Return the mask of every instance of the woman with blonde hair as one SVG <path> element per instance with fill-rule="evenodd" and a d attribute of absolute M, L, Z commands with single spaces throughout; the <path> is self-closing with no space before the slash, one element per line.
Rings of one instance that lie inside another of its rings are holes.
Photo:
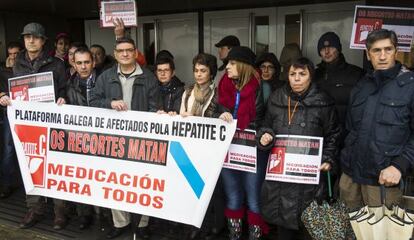
<path fill-rule="evenodd" d="M 237 126 L 240 130 L 249 129 L 256 129 L 263 118 L 263 98 L 259 97 L 259 75 L 255 68 L 255 54 L 247 47 L 233 47 L 229 53 L 227 59 L 226 73 L 221 80 L 218 87 L 218 103 L 227 110 L 221 117 L 225 119 L 237 119 Z M 260 161 L 260 155 L 266 153 L 258 151 L 256 169 L 256 173 L 247 172 L 224 168 L 221 173 L 226 199 L 226 204 L 225 215 L 227 219 L 231 240 L 236 240 L 241 239 L 242 231 L 242 220 L 245 214 L 244 203 L 244 199 L 246 199 L 247 211 L 247 218 L 249 226 L 249 240 L 259 239 L 263 232 L 267 233 L 267 227 L 260 214 L 260 206 L 259 202 L 260 190 L 264 177 L 265 161 Z"/>

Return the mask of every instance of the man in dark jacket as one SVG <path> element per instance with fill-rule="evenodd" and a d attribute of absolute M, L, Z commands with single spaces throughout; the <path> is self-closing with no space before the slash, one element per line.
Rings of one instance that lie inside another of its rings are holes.
<path fill-rule="evenodd" d="M 24 28 L 21 34 L 24 40 L 25 48 L 17 57 L 13 72 L 14 77 L 15 77 L 44 72 L 53 72 L 54 90 L 56 103 L 59 105 L 66 103 L 65 98 L 66 94 L 65 89 L 65 73 L 64 64 L 57 58 L 49 56 L 47 52 L 43 49 L 47 38 L 45 34 L 45 30 L 43 26 L 37 23 L 29 23 Z M 20 225 L 21 228 L 29 228 L 39 221 L 44 213 L 45 207 L 45 202 L 41 196 L 28 195 L 26 199 L 29 210 L 22 221 Z M 54 209 L 55 213 L 54 225 L 54 229 L 58 230 L 63 228 L 66 224 L 66 218 L 64 212 L 64 201 L 56 199 L 54 201 L 55 205 Z M 11 104 L 9 96 L 6 94 L 0 98 L 0 106 L 6 106 Z M 7 143 L 5 146 L 10 147 Z"/>
<path fill-rule="evenodd" d="M 118 64 L 107 70 L 99 76 L 91 93 L 90 106 L 103 108 L 114 109 L 118 111 L 126 111 L 128 110 L 153 112 L 157 111 L 155 99 L 157 88 L 157 81 L 153 73 L 147 69 L 137 64 L 135 60 L 137 53 L 135 43 L 132 39 L 126 38 L 120 38 L 116 40 L 116 45 L 114 50 L 114 54 Z M 130 217 L 129 213 L 112 209 L 114 228 L 105 236 L 109 239 L 117 237 L 126 230 L 130 223 Z M 143 228 L 138 228 L 138 234 L 145 238 L 149 238 L 147 231 L 147 227 Z"/>
<path fill-rule="evenodd" d="M 318 53 L 321 57 L 322 62 L 318 64 L 315 74 L 315 82 L 335 100 L 336 108 L 338 112 L 338 119 L 341 125 L 345 122 L 345 116 L 351 90 L 363 75 L 362 69 L 354 65 L 347 63 L 343 54 L 342 53 L 342 46 L 339 37 L 333 32 L 327 32 L 321 36 L 318 42 Z"/>
<path fill-rule="evenodd" d="M 373 66 L 374 71 L 366 75 L 356 86 L 351 93 L 346 122 L 346 128 L 349 133 L 345 140 L 345 146 L 341 153 L 341 165 L 343 172 L 340 182 L 340 195 L 349 208 L 357 208 L 363 205 L 376 206 L 381 205 L 380 189 L 379 185 L 386 185 L 386 205 L 398 204 L 401 200 L 402 195 L 400 190 L 397 186 L 401 178 L 414 163 L 414 74 L 396 60 L 397 48 L 397 37 L 394 31 L 383 29 L 371 32 L 366 40 L 367 56 Z"/>
<path fill-rule="evenodd" d="M 68 104 L 83 106 L 89 106 L 90 96 L 90 90 L 94 87 L 96 80 L 96 72 L 94 69 L 95 64 L 92 53 L 88 48 L 78 48 L 74 53 L 74 67 L 76 71 L 68 80 L 67 95 Z"/>

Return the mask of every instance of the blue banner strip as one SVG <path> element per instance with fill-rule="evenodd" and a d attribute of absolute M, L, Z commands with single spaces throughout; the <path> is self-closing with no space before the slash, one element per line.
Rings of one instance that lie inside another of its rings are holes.
<path fill-rule="evenodd" d="M 190 185 L 197 197 L 198 198 L 200 198 L 200 196 L 203 191 L 205 184 L 203 180 L 194 166 L 183 148 L 180 142 L 172 141 L 171 140 L 170 147 L 170 154 L 172 155 L 178 166 L 181 171 Z"/>

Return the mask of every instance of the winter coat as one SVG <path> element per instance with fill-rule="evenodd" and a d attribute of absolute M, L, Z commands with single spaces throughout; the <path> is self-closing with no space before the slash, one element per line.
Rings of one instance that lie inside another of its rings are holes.
<path fill-rule="evenodd" d="M 315 72 L 315 81 L 321 89 L 325 91 L 334 99 L 338 115 L 338 119 L 341 124 L 345 123 L 345 118 L 347 106 L 349 101 L 350 93 L 352 89 L 356 84 L 363 76 L 363 70 L 357 66 L 347 63 L 344 57 L 341 53 L 338 58 L 335 62 L 328 64 L 321 62 Z"/>
<path fill-rule="evenodd" d="M 90 98 L 90 93 L 91 89 L 95 86 L 96 78 L 96 73 L 94 70 L 91 75 L 91 78 L 87 80 L 85 84 L 87 85 L 82 87 L 80 81 L 82 81 L 79 76 L 78 74 L 73 74 L 67 83 L 67 96 L 68 104 L 76 105 L 81 106 L 89 106 Z"/>
<path fill-rule="evenodd" d="M 174 111 L 178 113 L 180 112 L 181 102 L 182 97 L 184 90 L 184 83 L 179 80 L 175 75 L 166 85 L 162 85 L 158 83 L 157 95 L 156 100 L 157 106 L 157 110 L 162 110 L 166 112 Z"/>
<path fill-rule="evenodd" d="M 15 65 L 13 69 L 13 73 L 14 77 L 17 77 L 32 74 L 40 73 L 49 71 L 53 72 L 53 78 L 54 86 L 55 100 L 61 97 L 66 99 L 66 87 L 65 68 L 63 62 L 59 59 L 55 57 L 49 56 L 46 51 L 42 51 L 39 56 L 32 62 L 28 59 L 26 49 L 18 54 Z"/>
<path fill-rule="evenodd" d="M 347 115 L 346 128 L 349 133 L 345 140 L 345 147 L 342 149 L 340 157 L 342 170 L 348 175 L 352 177 L 353 181 L 360 184 L 373 185 L 378 185 L 378 179 L 381 171 L 391 165 L 400 170 L 403 175 L 414 163 L 414 73 L 410 71 L 398 62 L 393 68 L 386 70 L 369 73 L 357 85 L 352 91 Z"/>
<path fill-rule="evenodd" d="M 95 86 L 91 92 L 90 106 L 111 109 L 111 102 L 114 100 L 123 100 L 122 86 L 117 71 L 119 65 L 115 65 L 101 74 L 96 81 Z M 156 112 L 156 103 L 154 97 L 156 96 L 157 86 L 157 80 L 153 73 L 141 66 L 143 73 L 136 76 L 133 85 L 133 90 L 131 102 L 131 110 L 138 111 L 145 111 Z"/>
<path fill-rule="evenodd" d="M 309 90 L 302 96 L 298 96 L 292 93 L 289 86 L 277 89 L 271 96 L 268 101 L 266 114 L 263 126 L 259 131 L 257 135 L 259 149 L 271 149 L 274 144 L 274 142 L 266 146 L 261 145 L 259 140 L 264 133 L 268 133 L 274 136 L 277 134 L 285 134 L 323 137 L 322 163 L 328 162 L 335 166 L 335 157 L 337 150 L 337 139 L 340 134 L 340 129 L 337 122 L 337 117 L 333 100 L 326 94 L 318 89 L 315 84 L 311 84 Z M 300 225 L 300 217 L 303 211 L 315 197 L 319 190 L 320 193 L 323 180 L 319 179 L 321 184 L 317 185 L 290 183 L 271 181 L 264 181 L 262 189 L 262 214 L 266 221 L 272 224 L 280 225 L 286 228 L 297 230 Z M 288 96 L 291 95 L 293 102 L 299 101 L 299 103 L 293 117 L 291 125 L 288 124 Z M 322 189 L 325 193 L 327 189 Z"/>

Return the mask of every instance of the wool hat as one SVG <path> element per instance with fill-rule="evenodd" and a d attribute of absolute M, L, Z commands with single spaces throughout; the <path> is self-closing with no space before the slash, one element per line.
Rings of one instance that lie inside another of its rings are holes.
<path fill-rule="evenodd" d="M 47 39 L 46 35 L 45 34 L 45 29 L 42 25 L 38 23 L 33 22 L 26 25 L 25 26 L 21 35 L 33 35 L 37 37 L 42 37 L 43 39 Z"/>
<path fill-rule="evenodd" d="M 320 56 L 320 51 L 325 47 L 332 47 L 336 48 L 340 53 L 342 50 L 342 46 L 339 38 L 337 34 L 333 32 L 326 32 L 319 38 L 317 49 L 318 49 L 318 53 Z"/>
<path fill-rule="evenodd" d="M 237 46 L 240 46 L 240 42 L 238 38 L 237 37 L 233 35 L 229 35 L 220 40 L 219 42 L 215 44 L 215 47 L 221 48 L 220 47 L 226 46 L 230 48 Z"/>
<path fill-rule="evenodd" d="M 254 68 L 255 64 L 256 56 L 253 51 L 249 48 L 244 46 L 238 46 L 231 48 L 231 49 L 226 59 L 227 62 L 231 60 L 234 60 L 246 63 L 253 66 Z"/>

